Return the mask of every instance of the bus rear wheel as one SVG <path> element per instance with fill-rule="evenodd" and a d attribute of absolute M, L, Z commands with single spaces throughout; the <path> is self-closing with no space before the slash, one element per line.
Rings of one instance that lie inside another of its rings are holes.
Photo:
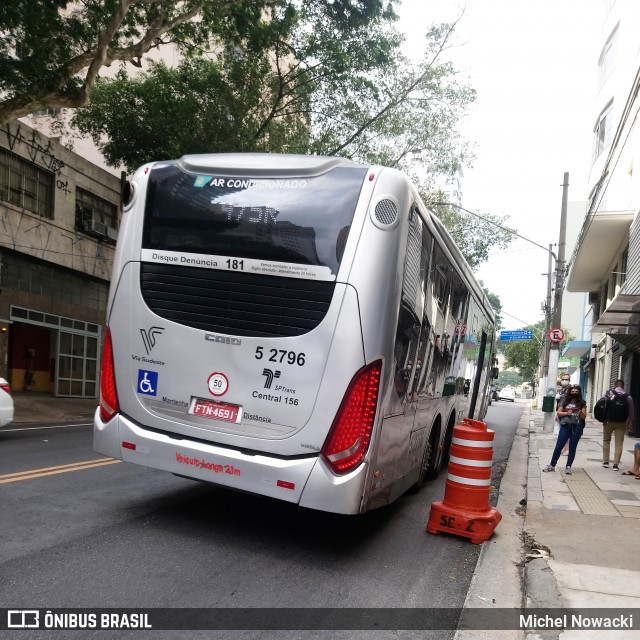
<path fill-rule="evenodd" d="M 440 469 L 436 464 L 437 456 L 438 452 L 437 448 L 438 434 L 438 429 L 434 427 L 431 432 L 429 439 L 424 450 L 418 479 L 414 485 L 410 489 L 410 493 L 417 493 L 424 485 L 427 481 L 436 478 Z"/>

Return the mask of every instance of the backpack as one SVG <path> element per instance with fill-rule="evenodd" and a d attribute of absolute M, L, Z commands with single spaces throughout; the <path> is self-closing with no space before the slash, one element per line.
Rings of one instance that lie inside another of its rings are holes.
<path fill-rule="evenodd" d="M 605 397 L 601 397 L 596 403 L 593 410 L 593 417 L 598 421 L 602 423 L 606 421 L 607 417 L 607 400 Z"/>
<path fill-rule="evenodd" d="M 609 401 L 607 416 L 607 421 L 620 422 L 626 422 L 629 416 L 628 401 L 628 395 L 625 393 L 620 394 L 616 393 Z"/>

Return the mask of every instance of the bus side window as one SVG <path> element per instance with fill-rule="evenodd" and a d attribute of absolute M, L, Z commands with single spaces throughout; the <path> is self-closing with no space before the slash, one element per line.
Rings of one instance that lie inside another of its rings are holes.
<path fill-rule="evenodd" d="M 420 336 L 420 328 L 424 306 L 424 298 L 421 277 L 422 255 L 422 234 L 424 225 L 414 204 L 409 213 L 409 220 L 406 252 L 405 256 L 401 298 L 396 334 L 395 349 L 396 366 L 395 385 L 396 391 L 399 397 L 405 396 L 409 392 L 415 372 L 415 366 Z"/>
<path fill-rule="evenodd" d="M 420 377 L 416 389 L 418 393 L 424 392 L 429 377 L 428 374 L 431 368 L 431 361 L 433 353 L 433 333 L 428 319 L 425 314 L 423 318 L 417 361 L 420 369 Z"/>
<path fill-rule="evenodd" d="M 457 272 L 452 273 L 452 288 L 451 311 L 450 317 L 451 321 L 450 325 L 452 336 L 450 343 L 451 355 L 451 359 L 449 371 L 449 375 L 454 375 L 454 372 L 459 371 L 463 355 L 463 343 L 465 342 L 470 294 Z M 457 393 L 463 393 L 459 385 L 457 386 Z"/>

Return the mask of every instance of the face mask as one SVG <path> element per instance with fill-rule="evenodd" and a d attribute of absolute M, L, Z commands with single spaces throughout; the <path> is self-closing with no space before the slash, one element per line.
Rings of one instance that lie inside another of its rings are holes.
<path fill-rule="evenodd" d="M 566 380 L 562 380 L 561 383 L 562 386 L 564 387 L 568 386 L 570 381 Z"/>

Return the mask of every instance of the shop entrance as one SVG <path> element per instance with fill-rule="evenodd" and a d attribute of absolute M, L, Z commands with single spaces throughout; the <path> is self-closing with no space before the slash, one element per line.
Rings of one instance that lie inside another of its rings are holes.
<path fill-rule="evenodd" d="M 11 317 L 9 363 L 12 388 L 18 390 L 53 393 L 54 396 L 95 398 L 97 394 L 98 366 L 98 357 L 100 346 L 100 325 L 13 306 L 10 311 Z"/>
<path fill-rule="evenodd" d="M 98 337 L 60 330 L 57 333 L 57 346 L 56 369 L 54 391 L 54 396 L 88 397 L 92 398 L 96 397 Z"/>

